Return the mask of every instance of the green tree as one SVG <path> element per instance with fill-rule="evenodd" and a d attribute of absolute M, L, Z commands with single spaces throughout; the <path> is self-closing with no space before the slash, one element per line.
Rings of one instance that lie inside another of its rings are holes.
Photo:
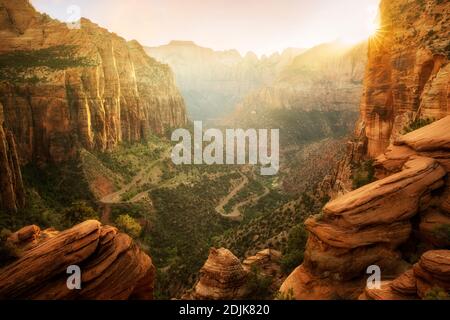
<path fill-rule="evenodd" d="M 130 215 L 126 214 L 125 215 L 121 215 L 116 219 L 115 223 L 118 228 L 122 231 L 128 234 L 134 238 L 138 238 L 142 232 L 142 228 L 140 224 L 133 219 Z"/>
<path fill-rule="evenodd" d="M 263 275 L 260 271 L 258 267 L 252 266 L 248 282 L 249 294 L 247 298 L 251 300 L 263 300 L 271 298 L 272 293 L 270 287 L 273 281 L 272 277 Z"/>
<path fill-rule="evenodd" d="M 71 227 L 87 220 L 99 220 L 99 215 L 93 208 L 89 206 L 84 202 L 80 201 L 81 202 L 76 202 L 72 204 L 69 208 L 64 209 L 63 214 L 65 220 L 65 224 L 69 227 Z"/>
<path fill-rule="evenodd" d="M 419 118 L 415 120 L 410 122 L 408 125 L 403 128 L 403 134 L 407 134 L 414 131 L 431 124 L 436 120 L 432 118 Z"/>
<path fill-rule="evenodd" d="M 281 263 L 282 267 L 282 271 L 286 274 L 290 273 L 303 262 L 305 248 L 308 236 L 308 234 L 303 225 L 296 225 L 290 232 L 288 238 L 287 246 L 283 253 L 283 257 Z"/>

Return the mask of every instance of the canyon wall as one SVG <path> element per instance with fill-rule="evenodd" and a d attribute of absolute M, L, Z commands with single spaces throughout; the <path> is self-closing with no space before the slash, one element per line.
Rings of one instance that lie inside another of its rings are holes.
<path fill-rule="evenodd" d="M 332 201 L 325 206 L 321 215 L 311 217 L 304 222 L 310 234 L 305 251 L 304 263 L 290 275 L 281 288 L 282 292 L 286 294 L 292 291 L 296 299 L 357 299 L 364 289 L 368 276 L 367 271 L 370 266 L 380 267 L 382 280 L 391 279 L 402 274 L 414 264 L 416 257 L 429 250 L 450 248 L 450 240 L 448 232 L 450 228 L 449 191 L 448 177 L 450 172 L 450 115 L 439 121 L 401 137 L 382 155 L 376 159 L 376 174 L 380 180 L 348 193 Z M 450 255 L 446 249 L 445 260 L 436 262 L 447 266 Z M 442 290 L 448 290 L 448 277 Z M 438 281 L 431 280 L 431 289 Z M 427 292 L 421 292 L 419 296 L 423 297 Z"/>
<path fill-rule="evenodd" d="M 292 62 L 278 71 L 276 81 L 255 90 L 249 94 L 237 105 L 235 119 L 256 117 L 266 109 L 289 109 L 309 111 L 313 110 L 328 111 L 341 111 L 345 110 L 356 111 L 359 104 L 363 87 L 364 69 L 367 59 L 367 46 L 366 42 L 355 45 L 350 45 L 337 42 L 318 45 L 295 57 Z"/>
<path fill-rule="evenodd" d="M 371 157 L 375 157 L 382 153 L 388 145 L 398 137 L 405 125 L 418 117 L 439 119 L 450 114 L 450 95 L 449 91 L 450 75 L 450 66 L 448 62 L 450 57 L 450 6 L 448 2 L 432 0 L 424 1 L 382 1 L 380 6 L 381 28 L 377 35 L 370 40 L 369 47 L 369 59 L 367 67 L 361 109 L 361 117 L 358 129 L 367 140 L 367 154 Z"/>
<path fill-rule="evenodd" d="M 0 209 L 6 210 L 8 212 L 14 212 L 24 205 L 25 198 L 21 173 L 20 164 L 18 156 L 14 137 L 12 133 L 7 129 L 3 127 L 3 107 L 0 103 L 0 190 Z"/>
<path fill-rule="evenodd" d="M 449 72 L 450 44 L 450 6 L 444 1 L 433 0 L 423 1 L 403 1 L 382 1 L 380 7 L 380 30 L 369 42 L 368 59 L 364 81 L 364 89 L 360 107 L 360 117 L 355 132 L 355 140 L 349 141 L 347 155 L 341 162 L 336 175 L 332 178 L 333 189 L 330 194 L 332 198 L 353 190 L 352 179 L 353 169 L 367 159 L 373 159 L 379 155 L 404 132 L 405 127 L 421 119 L 438 120 L 450 114 Z"/>
<path fill-rule="evenodd" d="M 174 71 L 177 83 L 185 99 L 190 117 L 196 120 L 203 120 L 216 119 L 227 115 L 232 112 L 236 104 L 252 91 L 274 82 L 279 71 L 291 63 L 296 56 L 304 50 L 293 48 L 287 49 L 280 54 L 276 53 L 270 56 L 263 56 L 259 59 L 254 53 L 250 52 L 243 56 L 237 50 L 217 51 L 199 46 L 192 42 L 186 41 L 172 41 L 171 43 L 158 47 L 146 48 L 147 53 L 159 61 L 169 64 Z"/>
<path fill-rule="evenodd" d="M 443 1 L 393 1 L 383 0 L 381 4 L 381 28 L 369 43 L 369 59 L 365 78 L 360 120 L 356 130 L 357 139 L 349 143 L 347 158 L 339 169 L 337 179 L 341 187 L 339 196 L 324 207 L 322 214 L 308 218 L 305 224 L 310 234 L 306 247 L 304 262 L 286 279 L 280 291 L 297 299 L 422 299 L 434 294 L 433 290 L 437 288 L 448 296 L 450 288 L 448 282 L 450 213 L 449 209 L 450 137 L 450 119 L 448 106 L 449 66 L 448 62 L 450 53 L 449 36 L 450 3 Z M 352 179 L 352 165 L 368 158 L 375 159 L 374 166 L 376 181 L 353 191 L 343 183 Z M 372 265 L 380 267 L 383 284 L 381 289 L 373 290 L 366 288 L 367 270 Z M 406 134 L 404 128 L 419 118 L 432 118 L 435 122 Z"/>
<path fill-rule="evenodd" d="M 181 126 L 186 123 L 184 101 L 175 85 L 172 72 L 169 67 L 147 56 L 142 47 L 135 41 L 129 42 L 85 19 L 81 19 L 79 30 L 36 12 L 27 0 L 0 0 L 0 68 L 2 73 L 0 84 L 0 101 L 3 106 L 4 126 L 14 134 L 21 163 L 33 162 L 38 163 L 59 162 L 72 158 L 79 146 L 90 150 L 107 151 L 122 142 L 135 142 L 148 137 L 151 133 L 162 134 L 167 128 Z"/>

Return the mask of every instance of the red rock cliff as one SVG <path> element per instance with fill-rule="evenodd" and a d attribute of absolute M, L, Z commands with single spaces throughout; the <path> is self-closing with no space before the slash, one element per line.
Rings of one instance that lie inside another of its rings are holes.
<path fill-rule="evenodd" d="M 3 108 L 0 102 L 0 191 L 0 209 L 6 210 L 8 212 L 15 212 L 16 210 L 24 205 L 24 192 L 21 173 L 20 165 L 17 153 L 16 146 L 13 134 L 7 129 L 3 128 Z"/>
<path fill-rule="evenodd" d="M 147 56 L 141 46 L 135 41 L 130 42 L 82 18 L 80 29 L 70 29 L 67 25 L 35 11 L 27 0 L 0 0 L 0 57 L 3 76 L 0 80 L 0 101 L 4 107 L 5 126 L 14 133 L 20 157 L 23 162 L 34 161 L 38 162 L 63 161 L 73 156 L 77 147 L 104 151 L 112 148 L 122 141 L 131 142 L 146 138 L 150 133 L 163 133 L 166 128 L 184 125 L 186 121 L 184 102 L 175 85 L 170 68 Z"/>
<path fill-rule="evenodd" d="M 450 5 L 448 1 L 409 1 L 405 0 L 395 1 L 383 0 L 380 7 L 381 21 L 381 28 L 377 35 L 371 39 L 369 46 L 369 58 L 366 73 L 364 91 L 361 107 L 361 117 L 360 126 L 367 141 L 367 155 L 375 157 L 382 153 L 389 144 L 394 141 L 407 123 L 418 117 L 429 117 L 437 120 L 450 114 L 449 74 L 450 70 L 449 60 L 450 56 Z"/>
<path fill-rule="evenodd" d="M 448 178 L 450 171 L 450 104 L 449 91 L 450 51 L 449 38 L 450 3 L 446 1 L 394 1 L 382 0 L 381 5 L 381 31 L 370 41 L 369 58 L 366 74 L 360 121 L 357 130 L 360 141 L 351 143 L 346 167 L 366 156 L 376 158 L 375 166 L 377 181 L 351 192 L 346 192 L 325 206 L 322 215 L 309 218 L 305 223 L 310 234 L 306 248 L 304 262 L 287 279 L 281 287 L 281 292 L 294 295 L 297 299 L 357 299 L 366 287 L 367 268 L 372 265 L 380 266 L 383 280 L 388 280 L 400 275 L 395 281 L 384 282 L 380 290 L 366 290 L 360 298 L 385 299 L 424 298 L 432 293 L 430 289 L 436 286 L 445 294 L 449 295 L 448 259 L 450 251 L 432 249 L 449 249 L 448 231 L 450 227 L 449 185 Z M 404 127 L 419 117 L 434 118 L 437 122 L 402 136 Z M 418 264 L 412 267 L 410 252 L 420 256 L 424 248 L 432 250 L 423 255 Z M 341 169 L 341 180 L 349 180 L 351 170 Z M 406 291 L 407 295 L 398 294 L 402 290 Z M 440 266 L 433 269 L 429 263 Z"/>

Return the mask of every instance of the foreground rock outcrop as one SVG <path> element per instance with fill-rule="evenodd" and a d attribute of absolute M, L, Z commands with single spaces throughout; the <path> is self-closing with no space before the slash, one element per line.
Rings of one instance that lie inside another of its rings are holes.
<path fill-rule="evenodd" d="M 189 298 L 201 300 L 225 300 L 242 299 L 249 293 L 246 284 L 250 273 L 244 269 L 239 259 L 228 250 L 223 248 L 219 249 L 212 248 L 210 251 L 209 257 L 200 271 L 199 280 L 195 286 L 194 290 Z"/>
<path fill-rule="evenodd" d="M 28 0 L 0 0 L 0 101 L 3 105 L 5 126 L 14 134 L 20 158 L 24 163 L 32 161 L 36 163 L 59 162 L 73 158 L 80 146 L 90 150 L 104 151 L 109 150 L 121 142 L 135 142 L 148 137 L 151 133 L 162 134 L 167 128 L 183 126 L 186 122 L 184 101 L 174 83 L 173 75 L 169 67 L 160 63 L 146 55 L 143 48 L 135 41 L 129 42 L 85 19 L 81 19 L 79 28 L 74 29 L 35 10 Z"/>
<path fill-rule="evenodd" d="M 382 155 L 376 160 L 376 169 L 379 180 L 347 194 L 329 203 L 324 207 L 322 215 L 308 219 L 305 224 L 310 233 L 306 249 L 304 263 L 291 274 L 280 289 L 285 294 L 291 290 L 297 299 L 308 299 L 357 298 L 365 286 L 366 271 L 369 266 L 375 265 L 381 268 L 383 278 L 396 277 L 410 267 L 403 257 L 407 250 L 400 246 L 418 242 L 429 248 L 447 248 L 450 225 L 450 212 L 448 208 L 450 187 L 448 183 L 450 150 L 448 146 L 450 142 L 448 131 L 450 127 L 450 115 L 430 125 L 401 137 Z M 423 256 L 419 266 L 423 266 L 433 254 L 429 253 Z M 413 268 L 417 274 L 424 274 L 419 267 Z M 419 297 L 423 298 L 426 290 L 422 288 Z M 442 278 L 447 277 L 444 271 Z M 381 290 L 389 290 L 386 286 Z M 442 280 L 449 281 L 450 277 Z"/>
<path fill-rule="evenodd" d="M 449 291 L 450 293 L 450 250 L 437 250 L 426 252 L 421 258 L 419 262 L 411 269 L 406 272 L 399 277 L 392 281 L 384 281 L 379 289 L 366 289 L 360 297 L 363 300 L 394 300 L 417 299 L 450 299 Z"/>
<path fill-rule="evenodd" d="M 34 299 L 38 300 L 73 299 L 95 300 L 126 299 L 152 299 L 155 274 L 155 269 L 149 256 L 142 252 L 129 236 L 118 232 L 115 228 L 101 225 L 98 221 L 90 220 L 63 232 L 52 230 L 41 231 L 37 226 L 26 227 L 11 235 L 8 241 L 21 251 L 20 258 L 0 271 L 0 299 Z M 69 290 L 66 283 L 69 276 L 67 268 L 73 265 L 79 266 L 81 270 L 81 290 Z"/>
<path fill-rule="evenodd" d="M 218 249 L 212 248 L 209 253 L 209 257 L 200 271 L 199 278 L 193 289 L 184 295 L 182 299 L 197 300 L 240 300 L 249 298 L 254 293 L 251 283 L 263 278 L 270 279 L 270 286 L 268 290 L 274 293 L 279 287 L 283 279 L 280 265 L 281 253 L 275 250 L 267 249 L 259 252 L 254 256 L 249 257 L 242 263 L 232 252 L 227 249 L 223 248 Z"/>

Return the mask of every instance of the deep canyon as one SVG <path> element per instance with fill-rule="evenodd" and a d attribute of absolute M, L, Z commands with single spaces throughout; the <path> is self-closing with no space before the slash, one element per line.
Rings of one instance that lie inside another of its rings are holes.
<path fill-rule="evenodd" d="M 83 17 L 80 29 L 69 29 L 67 25 L 35 10 L 28 0 L 0 0 L 0 299 L 167 299 L 224 300 L 241 299 L 396 300 L 448 298 L 450 290 L 450 79 L 450 5 L 449 1 L 382 0 L 380 6 L 380 30 L 368 40 L 353 45 L 337 41 L 308 48 L 288 48 L 280 53 L 259 57 L 251 52 L 243 56 L 237 50 L 217 51 L 184 40 L 157 47 L 146 47 L 135 41 L 129 41 Z M 276 176 L 260 177 L 258 166 L 174 165 L 169 157 L 173 146 L 169 136 L 176 127 L 191 130 L 194 119 L 222 128 L 280 128 L 280 171 Z M 66 285 L 66 267 L 77 264 L 83 271 L 81 291 L 69 290 Z M 367 267 L 375 265 L 382 269 L 381 288 L 366 288 Z"/>

